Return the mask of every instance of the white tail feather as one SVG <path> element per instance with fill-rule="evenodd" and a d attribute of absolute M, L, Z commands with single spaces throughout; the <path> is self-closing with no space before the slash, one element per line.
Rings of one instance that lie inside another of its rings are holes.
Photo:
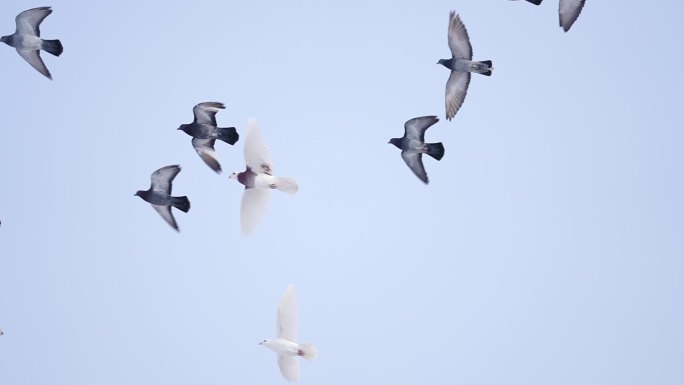
<path fill-rule="evenodd" d="M 294 178 L 284 177 L 275 177 L 275 181 L 276 189 L 280 190 L 289 194 L 294 194 L 298 191 L 298 187 L 297 183 Z"/>
<path fill-rule="evenodd" d="M 318 352 L 316 348 L 313 344 L 309 343 L 304 343 L 299 345 L 299 351 L 300 349 L 303 353 L 302 357 L 310 361 L 311 361 L 315 360 L 318 356 Z"/>

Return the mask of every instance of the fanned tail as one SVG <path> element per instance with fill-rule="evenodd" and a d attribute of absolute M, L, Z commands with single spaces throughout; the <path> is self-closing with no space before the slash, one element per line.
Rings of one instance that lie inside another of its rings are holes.
<path fill-rule="evenodd" d="M 315 360 L 318 356 L 318 352 L 316 348 L 313 344 L 309 343 L 299 344 L 299 351 L 301 356 L 306 359 L 310 361 L 311 361 Z"/>
<path fill-rule="evenodd" d="M 59 56 L 61 55 L 63 51 L 63 47 L 60 41 L 61 40 L 43 40 L 42 43 L 42 49 L 51 54 L 55 56 Z"/>
<path fill-rule="evenodd" d="M 181 197 L 173 197 L 173 206 L 178 209 L 182 211 L 187 213 L 189 211 L 190 207 L 190 202 L 186 195 Z"/>
<path fill-rule="evenodd" d="M 442 142 L 438 142 L 440 143 L 428 143 L 427 145 L 428 149 L 427 154 L 439 161 L 444 156 L 445 150 L 443 145 Z"/>
<path fill-rule="evenodd" d="M 289 194 L 294 194 L 298 191 L 298 187 L 297 183 L 294 178 L 284 177 L 275 177 L 275 188 L 281 191 L 285 192 Z"/>

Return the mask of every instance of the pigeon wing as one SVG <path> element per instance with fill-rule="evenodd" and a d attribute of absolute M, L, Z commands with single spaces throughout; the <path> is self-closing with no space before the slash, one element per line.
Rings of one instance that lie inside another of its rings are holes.
<path fill-rule="evenodd" d="M 244 156 L 246 164 L 254 173 L 264 173 L 272 176 L 272 162 L 270 152 L 266 144 L 254 119 L 250 119 L 246 136 L 244 148 Z"/>
<path fill-rule="evenodd" d="M 40 50 L 17 50 L 18 54 L 27 62 L 34 68 L 42 74 L 50 79 L 52 79 L 51 75 L 49 71 L 42 60 L 39 54 Z"/>
<path fill-rule="evenodd" d="M 472 60 L 472 49 L 467 31 L 459 16 L 453 11 L 451 11 L 448 33 L 448 45 L 454 58 Z"/>
<path fill-rule="evenodd" d="M 215 114 L 221 109 L 225 109 L 224 103 L 214 102 L 204 102 L 198 104 L 194 106 L 193 110 L 194 118 L 194 123 L 214 126 L 215 128 L 217 125 Z"/>
<path fill-rule="evenodd" d="M 243 235 L 247 235 L 251 233 L 259 222 L 265 213 L 269 199 L 271 190 L 269 189 L 264 189 L 246 188 L 243 193 L 241 204 L 240 218 L 241 220 L 241 230 Z"/>
<path fill-rule="evenodd" d="M 294 286 L 290 284 L 287 288 L 280 301 L 277 314 L 277 332 L 278 338 L 282 338 L 293 342 L 297 342 L 298 332 L 298 317 L 299 309 Z"/>
<path fill-rule="evenodd" d="M 405 138 L 411 140 L 417 140 L 424 143 L 424 136 L 425 132 L 428 128 L 436 123 L 439 119 L 435 116 L 424 116 L 411 119 L 406 122 L 404 126 L 405 130 Z"/>
<path fill-rule="evenodd" d="M 40 36 L 39 25 L 46 17 L 52 13 L 51 7 L 38 7 L 21 12 L 15 19 L 16 27 L 16 33 L 29 35 Z"/>
<path fill-rule="evenodd" d="M 568 31 L 577 19 L 581 12 L 585 4 L 585 0 L 560 0 L 559 5 L 559 23 L 566 33 Z"/>
<path fill-rule="evenodd" d="M 402 151 L 401 155 L 405 162 L 418 178 L 426 184 L 428 184 L 428 179 L 422 160 L 422 154 L 417 152 Z"/>
<path fill-rule="evenodd" d="M 160 168 L 151 174 L 151 188 L 153 191 L 162 192 L 170 195 L 172 190 L 172 182 L 181 169 L 178 165 L 171 165 Z"/>
<path fill-rule="evenodd" d="M 215 143 L 215 139 L 203 139 L 193 138 L 192 143 L 193 147 L 204 162 L 213 170 L 217 173 L 220 174 L 222 170 L 215 151 L 214 147 Z"/>
<path fill-rule="evenodd" d="M 278 364 L 282 375 L 286 379 L 290 381 L 298 381 L 300 377 L 299 361 L 296 356 L 288 356 L 280 354 L 278 356 Z"/>
<path fill-rule="evenodd" d="M 471 73 L 469 72 L 452 71 L 446 85 L 445 95 L 446 117 L 450 121 L 461 107 L 466 96 L 471 77 Z"/>
<path fill-rule="evenodd" d="M 167 223 L 177 231 L 179 231 L 179 228 L 171 211 L 171 206 L 153 205 L 152 206 L 164 219 Z"/>

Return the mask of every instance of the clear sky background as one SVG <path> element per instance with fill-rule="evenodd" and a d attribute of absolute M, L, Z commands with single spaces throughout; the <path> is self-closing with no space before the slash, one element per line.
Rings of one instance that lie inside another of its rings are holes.
<path fill-rule="evenodd" d="M 330 2 L 312 1 L 165 1 L 53 2 L 0 1 L 0 34 L 12 34 L 19 11 L 49 4 L 55 11 L 40 25 L 44 39 L 61 38 L 65 52 L 58 58 L 42 53 L 55 81 L 48 81 L 5 45 L 0 46 L 2 116 L 0 150 L 0 329 L 0 385 L 242 384 L 282 384 L 274 353 L 256 344 L 275 335 L 276 305 L 289 282 L 296 286 L 300 304 L 300 340 L 315 342 L 321 354 L 316 362 L 302 362 L 302 384 L 684 384 L 684 279 L 684 217 L 681 17 L 684 7 L 680 1 L 624 2 L 589 0 L 569 34 L 558 28 L 557 1 L 547 0 L 540 6 L 507 0 Z M 248 119 L 255 116 L 272 153 L 276 175 L 297 177 L 301 191 L 293 197 L 275 191 L 263 220 L 249 238 L 240 235 L 239 210 L 242 186 L 227 178 L 231 171 L 244 169 L 243 141 Z M 452 122 L 444 120 L 444 87 L 449 74 L 436 60 L 449 57 L 446 34 L 451 9 L 459 12 L 470 34 L 475 59 L 494 61 L 493 77 L 473 76 L 465 103 Z M 188 136 L 175 128 L 192 120 L 192 106 L 201 101 L 223 101 L 228 108 L 216 115 L 220 126 L 236 126 L 243 138 L 234 146 L 216 143 L 224 173 L 218 177 L 196 156 Z M 426 187 L 412 174 L 388 139 L 401 136 L 406 119 L 435 114 L 442 120 L 427 131 L 427 141 L 443 141 L 447 153 L 441 161 L 424 158 L 431 183 Z M 132 194 L 149 186 L 149 176 L 158 167 L 181 164 L 173 193 L 190 196 L 190 213 L 174 212 L 182 232 L 175 233 L 149 205 Z"/>

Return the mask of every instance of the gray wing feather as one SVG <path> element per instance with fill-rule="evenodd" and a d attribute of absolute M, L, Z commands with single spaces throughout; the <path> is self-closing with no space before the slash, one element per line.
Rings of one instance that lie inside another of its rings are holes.
<path fill-rule="evenodd" d="M 472 73 L 468 72 L 452 71 L 446 85 L 445 95 L 446 113 L 447 120 L 451 120 L 454 117 L 462 105 L 466 96 Z"/>
<path fill-rule="evenodd" d="M 463 59 L 472 60 L 472 48 L 467 31 L 459 16 L 453 11 L 450 14 L 450 20 L 448 32 L 448 44 L 453 57 Z"/>
<path fill-rule="evenodd" d="M 580 14 L 585 4 L 585 0 L 560 0 L 559 5 L 559 23 L 566 33 L 570 29 Z"/>
<path fill-rule="evenodd" d="M 194 122 L 198 124 L 202 124 L 214 126 L 217 126 L 215 115 L 221 109 L 225 109 L 224 103 L 214 102 L 204 102 L 196 105 L 193 109 L 193 113 L 195 118 Z"/>
<path fill-rule="evenodd" d="M 216 139 L 203 139 L 193 138 L 192 143 L 193 147 L 204 162 L 213 170 L 217 173 L 220 174 L 222 170 L 216 154 L 214 146 Z"/>
<path fill-rule="evenodd" d="M 151 174 L 151 190 L 161 192 L 170 195 L 172 190 L 172 181 L 182 169 L 177 165 L 171 165 L 160 168 Z"/>
<path fill-rule="evenodd" d="M 171 206 L 152 205 L 152 206 L 162 217 L 168 224 L 176 230 L 179 231 L 179 229 L 174 217 L 171 211 Z"/>
<path fill-rule="evenodd" d="M 408 166 L 420 180 L 427 184 L 428 183 L 428 179 L 422 160 L 422 153 L 406 151 L 402 151 L 401 155 L 405 162 Z"/>
<path fill-rule="evenodd" d="M 52 13 L 51 7 L 38 7 L 21 12 L 15 19 L 16 27 L 16 33 L 29 35 L 40 36 L 39 25 L 46 17 Z"/>
<path fill-rule="evenodd" d="M 27 62 L 34 68 L 42 74 L 52 80 L 51 74 L 42 60 L 39 54 L 40 51 L 36 50 L 17 50 L 18 54 Z"/>
<path fill-rule="evenodd" d="M 431 126 L 440 120 L 435 116 L 424 116 L 420 117 L 413 118 L 407 121 L 404 126 L 405 130 L 405 138 L 411 140 L 417 140 L 423 143 L 425 131 Z"/>

